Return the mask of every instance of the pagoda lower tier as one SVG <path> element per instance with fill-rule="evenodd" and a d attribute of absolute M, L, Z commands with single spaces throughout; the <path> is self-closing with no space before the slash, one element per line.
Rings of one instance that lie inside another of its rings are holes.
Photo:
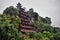
<path fill-rule="evenodd" d="M 21 32 L 36 32 L 32 30 L 22 29 L 21 29 Z"/>
<path fill-rule="evenodd" d="M 20 27 L 21 25 L 21 28 L 25 28 L 32 29 L 34 27 L 23 25 L 21 23 Z"/>
<path fill-rule="evenodd" d="M 35 32 L 35 31 L 31 25 L 26 25 L 20 24 L 20 31 L 23 32 Z"/>

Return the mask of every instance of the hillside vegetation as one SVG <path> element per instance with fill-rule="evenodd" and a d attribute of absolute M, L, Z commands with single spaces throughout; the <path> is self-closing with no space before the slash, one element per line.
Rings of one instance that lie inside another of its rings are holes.
<path fill-rule="evenodd" d="M 3 12 L 3 14 L 0 14 L 0 40 L 56 40 L 60 40 L 60 28 L 51 26 L 51 24 L 52 22 L 50 17 L 46 17 L 44 18 L 40 16 L 39 15 L 36 11 L 35 13 L 33 8 L 31 8 L 27 11 L 23 10 L 25 11 L 27 16 L 28 16 L 30 20 L 33 18 L 34 18 L 34 22 L 32 22 L 33 28 L 37 31 L 33 33 L 31 32 L 32 33 L 28 32 L 30 33 L 25 33 L 28 35 L 24 37 L 26 37 L 26 39 L 23 38 L 22 35 L 22 33 L 18 30 L 20 29 L 19 24 L 21 21 L 20 17 L 19 16 L 19 12 L 20 8 L 22 8 L 21 4 L 19 3 L 18 3 L 16 8 L 13 6 L 7 7 Z M 24 9 L 24 8 L 23 7 L 23 9 Z"/>

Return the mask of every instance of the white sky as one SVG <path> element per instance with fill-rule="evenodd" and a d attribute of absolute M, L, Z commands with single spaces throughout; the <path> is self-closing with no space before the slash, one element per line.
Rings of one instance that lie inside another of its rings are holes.
<path fill-rule="evenodd" d="M 23 6 L 24 8 L 25 6 L 27 10 L 28 9 L 33 8 L 34 10 L 34 11 L 38 12 L 40 16 L 44 17 L 49 16 L 47 17 L 51 17 L 52 21 L 52 25 L 58 27 L 60 27 L 60 0 L 0 0 L 0 13 L 2 13 L 5 8 L 11 6 L 16 6 L 19 1 Z"/>

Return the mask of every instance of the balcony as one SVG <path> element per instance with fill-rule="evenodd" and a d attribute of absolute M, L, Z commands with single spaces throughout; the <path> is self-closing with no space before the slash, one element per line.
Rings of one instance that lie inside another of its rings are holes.
<path fill-rule="evenodd" d="M 20 15 L 22 15 L 26 16 L 26 13 L 21 12 Z"/>
<path fill-rule="evenodd" d="M 27 17 L 23 16 L 18 16 L 21 18 L 27 19 Z"/>
<path fill-rule="evenodd" d="M 21 22 L 20 25 L 32 26 L 32 24 L 24 22 Z"/>
<path fill-rule="evenodd" d="M 20 28 L 21 32 L 36 32 L 33 30 L 29 30 L 25 29 L 21 29 Z"/>
<path fill-rule="evenodd" d="M 23 21 L 30 22 L 30 20 L 22 18 L 20 19 Z"/>
<path fill-rule="evenodd" d="M 20 25 L 22 28 L 26 28 L 30 29 L 34 28 L 32 26 Z"/>
<path fill-rule="evenodd" d="M 22 17 L 26 17 L 26 15 L 21 15 L 23 14 L 19 15 Z"/>

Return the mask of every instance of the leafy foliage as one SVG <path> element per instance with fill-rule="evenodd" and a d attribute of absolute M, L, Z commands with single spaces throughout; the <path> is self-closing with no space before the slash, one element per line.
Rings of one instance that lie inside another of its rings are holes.
<path fill-rule="evenodd" d="M 19 27 L 19 24 L 20 20 L 18 16 L 14 17 L 16 16 L 3 15 L 1 15 L 0 20 L 0 39 L 3 40 L 18 40 L 18 39 L 22 40 L 21 32 L 18 31 Z M 19 37 L 19 35 L 20 35 L 20 36 Z"/>
<path fill-rule="evenodd" d="M 14 8 L 13 6 L 9 6 L 11 7 L 6 8 L 3 13 L 3 14 L 10 15 L 18 15 L 19 14 L 17 8 Z"/>
<path fill-rule="evenodd" d="M 31 20 L 32 17 L 33 18 L 36 20 L 38 19 L 38 13 L 34 12 L 33 8 L 31 8 L 31 10 L 30 8 L 28 12 L 27 10 L 27 14 Z"/>
<path fill-rule="evenodd" d="M 60 40 L 60 28 L 51 26 L 51 22 L 52 24 L 51 19 L 50 17 L 46 17 L 44 18 L 40 16 L 39 16 L 37 12 L 34 12 L 34 9 L 32 8 L 27 11 L 26 11 L 26 15 L 30 18 L 29 19 L 35 18 L 34 19 L 34 22 L 30 23 L 34 26 L 32 27 L 37 31 L 35 32 L 29 32 L 25 34 L 27 34 L 24 38 L 22 37 L 22 33 L 18 30 L 21 30 L 19 28 L 19 24 L 21 21 L 19 16 L 17 15 L 21 15 L 18 13 L 22 11 L 22 9 L 24 12 L 25 10 L 23 10 L 25 8 L 22 8 L 21 4 L 19 2 L 17 5 L 17 8 L 15 8 L 12 6 L 8 7 L 4 10 L 2 16 L 0 13 L 0 40 L 24 40 L 22 39 L 27 40 Z M 26 38 L 28 39 L 23 39 L 25 38 Z M 31 21 L 32 20 L 30 20 L 30 21 Z"/>

